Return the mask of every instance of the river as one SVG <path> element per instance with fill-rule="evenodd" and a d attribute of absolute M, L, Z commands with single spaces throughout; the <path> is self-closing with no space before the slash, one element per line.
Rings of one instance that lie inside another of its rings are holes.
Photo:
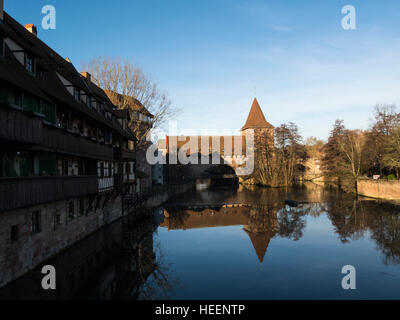
<path fill-rule="evenodd" d="M 41 289 L 40 282 L 42 277 L 40 267 L 0 290 L 0 298 L 41 299 L 267 299 L 400 299 L 400 207 L 394 204 L 367 199 L 359 199 L 332 189 L 312 184 L 306 184 L 302 187 L 287 189 L 271 189 L 252 187 L 227 188 L 205 191 L 192 191 L 182 195 L 154 211 L 115 223 L 89 237 L 48 262 L 57 269 L 57 290 L 50 292 Z M 342 289 L 342 268 L 347 265 L 354 266 L 356 290 L 346 290 Z M 297 207 L 285 206 L 285 200 L 297 201 Z"/>

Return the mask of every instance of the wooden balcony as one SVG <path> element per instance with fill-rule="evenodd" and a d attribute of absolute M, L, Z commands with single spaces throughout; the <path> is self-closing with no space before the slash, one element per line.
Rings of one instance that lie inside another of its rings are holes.
<path fill-rule="evenodd" d="M 114 148 L 114 155 L 115 159 L 122 160 L 135 160 L 136 158 L 136 152 L 120 148 L 116 148 L 115 150 Z"/>
<path fill-rule="evenodd" d="M 128 174 L 124 173 L 126 174 L 115 174 L 114 177 L 114 186 L 119 190 L 121 190 L 122 189 L 124 184 L 130 183 L 134 183 L 136 181 L 135 179 L 135 175 L 133 174 Z"/>
<path fill-rule="evenodd" d="M 80 177 L 42 177 L 10 178 L 0 178 L 0 212 L 20 208 L 61 200 L 72 197 L 80 197 L 98 193 L 98 178 L 95 176 L 84 176 Z"/>
<path fill-rule="evenodd" d="M 114 151 L 113 147 L 79 135 L 70 132 L 44 123 L 44 119 L 41 115 L 29 112 L 23 112 L 7 105 L 2 104 L 0 107 L 0 140 L 30 144 L 34 145 L 31 149 L 43 149 L 47 151 L 83 157 L 105 160 L 113 160 L 114 155 Z"/>
<path fill-rule="evenodd" d="M 44 126 L 43 129 L 43 139 L 42 146 L 50 151 L 55 152 L 83 157 L 106 160 L 113 160 L 114 153 L 112 145 L 106 145 L 89 139 L 78 134 L 74 134 L 59 128 Z"/>
<path fill-rule="evenodd" d="M 33 113 L 28 113 L 13 109 L 11 106 L 1 105 L 0 108 L 0 139 L 9 141 L 26 143 L 31 144 L 40 144 L 42 141 L 42 136 L 43 118 L 40 116 Z"/>

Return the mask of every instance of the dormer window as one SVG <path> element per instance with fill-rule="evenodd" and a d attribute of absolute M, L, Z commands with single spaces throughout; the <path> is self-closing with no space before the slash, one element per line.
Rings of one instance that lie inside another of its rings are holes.
<path fill-rule="evenodd" d="M 26 57 L 26 67 L 27 71 L 31 72 L 29 73 L 34 73 L 34 58 L 31 56 L 27 54 Z"/>
<path fill-rule="evenodd" d="M 85 104 L 87 104 L 87 96 L 83 90 L 80 94 L 80 101 Z"/>
<path fill-rule="evenodd" d="M 76 101 L 79 101 L 80 99 L 80 93 L 79 89 L 75 88 L 74 89 L 74 97 Z"/>
<path fill-rule="evenodd" d="M 89 96 L 87 96 L 87 104 L 89 108 L 92 108 L 92 98 Z"/>

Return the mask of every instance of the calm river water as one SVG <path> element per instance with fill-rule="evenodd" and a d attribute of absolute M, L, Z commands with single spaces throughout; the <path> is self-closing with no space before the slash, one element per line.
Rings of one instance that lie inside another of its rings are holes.
<path fill-rule="evenodd" d="M 0 298 L 87 299 L 157 299 L 161 298 L 180 299 L 400 299 L 400 208 L 390 203 L 361 199 L 309 183 L 301 188 L 285 190 L 254 188 L 224 189 L 184 194 L 146 217 L 117 223 L 93 235 L 51 261 L 57 270 L 57 291 L 45 294 L 40 288 L 41 270 L 35 270 L 0 291 Z M 356 290 L 344 290 L 341 285 L 343 276 L 341 267 L 352 264 L 356 270 Z M 285 199 L 298 201 L 298 207 L 285 206 Z"/>

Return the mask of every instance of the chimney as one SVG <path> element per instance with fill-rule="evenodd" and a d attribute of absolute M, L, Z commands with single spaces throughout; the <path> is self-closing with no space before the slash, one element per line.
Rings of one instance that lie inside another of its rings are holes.
<path fill-rule="evenodd" d="M 4 19 L 4 0 L 0 0 L 0 20 L 3 21 Z"/>
<path fill-rule="evenodd" d="M 87 79 L 87 80 L 91 81 L 91 74 L 87 72 L 81 72 L 81 75 Z"/>
<path fill-rule="evenodd" d="M 25 27 L 27 30 L 36 36 L 37 36 L 37 29 L 35 25 L 31 24 L 26 24 Z"/>

